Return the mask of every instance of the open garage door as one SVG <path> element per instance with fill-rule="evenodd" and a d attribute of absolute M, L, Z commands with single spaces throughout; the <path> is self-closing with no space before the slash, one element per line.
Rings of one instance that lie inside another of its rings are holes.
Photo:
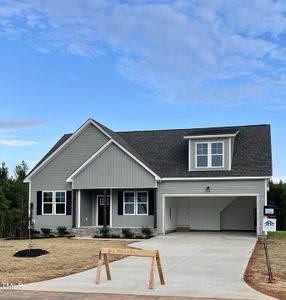
<path fill-rule="evenodd" d="M 165 232 L 173 231 L 178 229 L 183 230 L 195 230 L 218 231 L 226 230 L 245 231 L 256 231 L 256 201 L 256 197 L 252 196 L 182 196 L 169 196 L 165 198 L 165 221 L 164 219 Z"/>

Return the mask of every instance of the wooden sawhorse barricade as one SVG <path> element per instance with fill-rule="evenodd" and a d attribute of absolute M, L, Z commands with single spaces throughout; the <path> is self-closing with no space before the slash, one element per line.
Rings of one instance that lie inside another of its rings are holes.
<path fill-rule="evenodd" d="M 103 261 L 102 260 L 102 256 L 104 261 L 108 280 L 111 280 L 111 275 L 109 263 L 109 259 L 108 255 L 121 255 L 132 256 L 147 257 L 151 257 L 151 266 L 149 284 L 149 289 L 153 289 L 154 287 L 155 259 L 157 263 L 158 272 L 161 284 L 164 285 L 165 283 L 159 252 L 158 250 L 148 250 L 130 249 L 108 248 L 101 248 L 99 254 L 96 279 L 96 284 L 100 284 L 100 279 Z"/>

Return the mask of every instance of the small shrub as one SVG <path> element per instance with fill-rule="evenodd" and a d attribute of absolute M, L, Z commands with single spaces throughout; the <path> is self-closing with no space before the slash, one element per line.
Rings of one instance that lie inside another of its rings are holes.
<path fill-rule="evenodd" d="M 135 239 L 144 239 L 144 236 L 142 235 L 137 235 L 136 234 Z"/>
<path fill-rule="evenodd" d="M 111 234 L 111 236 L 109 237 L 117 239 L 116 238 L 118 239 L 121 238 L 120 235 L 116 234 Z"/>
<path fill-rule="evenodd" d="M 104 227 L 101 228 L 99 232 L 100 232 L 101 236 L 104 238 L 108 238 L 110 235 L 110 231 L 109 227 L 104 226 Z"/>
<path fill-rule="evenodd" d="M 61 226 L 57 227 L 57 229 L 59 236 L 63 236 L 67 234 L 68 232 L 67 233 L 67 228 L 64 226 Z"/>
<path fill-rule="evenodd" d="M 40 234 L 40 231 L 30 228 L 32 229 L 30 229 L 31 237 L 34 237 Z"/>
<path fill-rule="evenodd" d="M 94 234 L 93 238 L 99 238 L 102 237 L 98 234 Z"/>
<path fill-rule="evenodd" d="M 130 228 L 123 228 L 122 231 L 123 237 L 128 239 L 132 239 L 134 237 L 134 233 L 132 232 Z"/>
<path fill-rule="evenodd" d="M 43 234 L 45 237 L 49 237 L 50 235 L 51 229 L 49 228 L 41 228 L 41 230 Z"/>
<path fill-rule="evenodd" d="M 146 226 L 142 226 L 141 230 L 141 234 L 142 233 L 144 237 L 149 238 L 151 238 L 153 233 L 151 228 L 150 228 Z"/>

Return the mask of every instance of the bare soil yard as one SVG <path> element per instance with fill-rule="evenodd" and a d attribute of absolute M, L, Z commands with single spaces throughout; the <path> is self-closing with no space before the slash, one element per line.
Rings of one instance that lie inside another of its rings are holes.
<path fill-rule="evenodd" d="M 245 276 L 245 281 L 251 286 L 255 289 L 261 292 L 279 299 L 286 299 L 286 239 L 268 239 L 268 246 L 272 269 L 274 279 L 272 283 L 268 282 L 267 268 L 266 268 L 264 248 L 262 243 L 258 242 L 255 248 L 246 271 Z"/>
<path fill-rule="evenodd" d="M 48 239 L 40 239 L 34 240 L 34 248 L 41 248 L 50 252 L 47 255 L 31 258 L 21 258 L 13 257 L 14 252 L 28 248 L 28 240 L 6 240 L 0 239 L 0 284 L 11 283 L 27 283 L 40 281 L 68 275 L 86 270 L 97 266 L 98 254 L 100 247 L 107 247 L 128 248 L 126 241 L 117 241 L 82 240 L 63 238 L 52 238 Z M 110 260 L 112 261 L 117 260 L 123 257 L 110 255 Z"/>

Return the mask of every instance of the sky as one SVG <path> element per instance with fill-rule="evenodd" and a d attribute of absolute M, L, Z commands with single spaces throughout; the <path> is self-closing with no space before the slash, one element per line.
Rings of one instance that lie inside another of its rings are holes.
<path fill-rule="evenodd" d="M 50 149 L 63 134 L 73 132 L 89 118 L 93 118 L 116 131 L 246 125 L 251 124 L 271 124 L 272 136 L 273 174 L 275 180 L 286 178 L 286 1 L 258 0 L 254 1 L 218 0 L 182 1 L 160 0 L 156 1 L 76 0 L 47 0 L 43 1 L 25 0 L 1 0 L 0 5 L 0 161 L 6 162 L 12 175 L 15 166 L 24 159 L 30 168 Z"/>

